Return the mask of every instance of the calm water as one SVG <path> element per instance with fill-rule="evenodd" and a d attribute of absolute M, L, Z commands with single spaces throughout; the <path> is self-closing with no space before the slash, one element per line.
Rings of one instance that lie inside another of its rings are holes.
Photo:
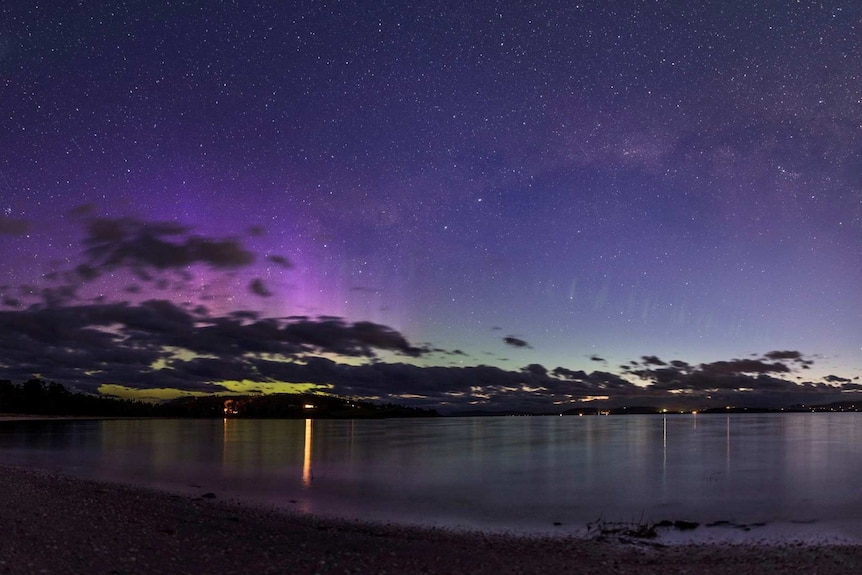
<path fill-rule="evenodd" d="M 121 481 L 196 494 L 207 492 L 308 512 L 366 519 L 499 530 L 578 533 L 591 521 L 651 521 L 684 519 L 702 522 L 769 523 L 766 528 L 711 530 L 725 538 L 780 529 L 784 535 L 839 537 L 862 541 L 862 414 L 832 414 L 707 415 L 480 418 L 362 421 L 326 420 L 138 420 L 0 423 L 0 462 L 58 470 L 80 476 Z"/>

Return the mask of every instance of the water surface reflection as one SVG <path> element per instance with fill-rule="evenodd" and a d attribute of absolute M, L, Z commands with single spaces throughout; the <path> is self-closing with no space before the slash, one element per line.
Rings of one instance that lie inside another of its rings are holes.
<path fill-rule="evenodd" d="M 0 455 L 6 463 L 52 468 L 79 475 L 195 492 L 201 489 L 308 511 L 382 520 L 403 520 L 434 524 L 527 529 L 559 523 L 579 526 L 598 518 L 628 521 L 684 518 L 701 521 L 729 520 L 744 523 L 767 521 L 848 521 L 862 524 L 862 496 L 856 486 L 862 471 L 862 419 L 855 414 L 702 415 L 494 418 L 360 421 L 334 420 L 128 420 L 53 422 L 5 422 L 0 425 Z"/>

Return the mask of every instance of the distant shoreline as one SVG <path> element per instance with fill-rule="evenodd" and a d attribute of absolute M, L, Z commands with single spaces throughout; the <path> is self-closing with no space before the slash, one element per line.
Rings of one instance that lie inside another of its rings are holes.
<path fill-rule="evenodd" d="M 32 414 L 0 413 L 0 423 L 5 422 L 14 422 L 18 421 L 22 422 L 31 421 L 81 421 L 104 420 L 125 420 L 148 419 L 169 419 L 162 416 L 125 416 L 107 415 L 103 416 L 95 415 L 54 415 Z"/>
<path fill-rule="evenodd" d="M 658 412 L 635 411 L 631 412 L 590 413 L 578 414 L 494 412 L 480 412 L 441 414 L 433 418 L 401 417 L 377 418 L 381 419 L 415 419 L 419 420 L 434 419 L 519 417 L 579 417 L 636 416 L 655 416 L 676 417 L 691 416 L 754 415 L 834 414 L 847 413 L 858 413 L 858 411 L 844 410 L 829 411 L 824 409 L 810 410 L 773 410 L 738 409 L 725 411 L 713 410 L 697 412 L 680 412 L 676 411 Z M 116 420 L 155 419 L 183 419 L 196 420 L 200 419 L 263 420 L 267 419 L 278 420 L 300 420 L 309 419 L 332 420 L 369 419 L 334 416 L 309 415 L 305 417 L 264 417 L 231 415 L 225 416 L 117 415 L 67 415 L 0 413 L 0 422 L 10 421 Z"/>
<path fill-rule="evenodd" d="M 0 413 L 0 422 L 7 421 L 43 421 L 66 420 L 84 420 L 107 419 L 118 419 L 115 417 L 89 416 L 63 415 L 51 415 L 29 414 Z"/>
<path fill-rule="evenodd" d="M 862 545 L 736 545 L 714 544 L 661 546 L 566 538 L 525 537 L 348 522 L 249 507 L 220 500 L 216 494 L 202 493 L 194 497 L 79 479 L 53 473 L 0 466 L 0 507 L 3 511 L 5 533 L 0 542 L 4 573 L 33 573 L 42 570 L 56 574 L 91 572 L 154 573 L 371 573 L 469 573 L 473 574 L 528 573 L 641 574 L 654 573 L 671 574 L 697 572 L 703 574 L 782 573 L 857 573 L 862 571 Z"/>

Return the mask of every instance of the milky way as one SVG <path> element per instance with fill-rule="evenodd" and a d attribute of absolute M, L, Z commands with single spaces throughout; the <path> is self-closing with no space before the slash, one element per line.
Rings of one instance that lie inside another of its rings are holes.
<path fill-rule="evenodd" d="M 831 400 L 854 391 L 862 371 L 862 10 L 858 3 L 713 2 L 655 3 L 627 1 L 586 3 L 455 2 L 283 3 L 276 6 L 129 2 L 121 6 L 6 3 L 0 9 L 0 244 L 4 352 L 0 377 L 23 378 L 34 372 L 88 390 L 104 385 L 219 392 L 225 381 L 245 381 L 245 389 L 279 390 L 284 382 L 333 386 L 334 391 L 432 405 L 549 405 L 600 397 L 621 401 L 684 398 L 689 405 L 707 401 L 791 401 L 815 392 Z M 63 320 L 121 354 L 138 350 L 131 362 L 95 356 L 80 331 L 42 340 L 24 329 Z M 159 336 L 122 323 L 140 310 L 187 317 Z M 197 329 L 218 324 L 249 346 L 196 348 Z M 97 239 L 120 242 L 127 252 L 94 249 Z M 32 354 L 36 348 L 56 351 L 42 366 Z M 268 357 L 255 344 L 279 340 Z"/>

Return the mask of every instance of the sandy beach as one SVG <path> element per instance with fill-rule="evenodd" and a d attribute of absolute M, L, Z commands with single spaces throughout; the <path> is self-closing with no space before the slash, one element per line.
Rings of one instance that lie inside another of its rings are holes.
<path fill-rule="evenodd" d="M 834 545 L 698 545 L 660 546 L 559 538 L 537 538 L 467 533 L 343 522 L 248 507 L 205 493 L 191 497 L 76 479 L 50 473 L 16 468 L 0 468 L 0 573 L 36 574 L 263 573 L 325 574 L 346 573 L 410 574 L 455 573 L 491 574 L 510 573 L 628 573 L 633 574 L 862 573 L 862 547 Z"/>

